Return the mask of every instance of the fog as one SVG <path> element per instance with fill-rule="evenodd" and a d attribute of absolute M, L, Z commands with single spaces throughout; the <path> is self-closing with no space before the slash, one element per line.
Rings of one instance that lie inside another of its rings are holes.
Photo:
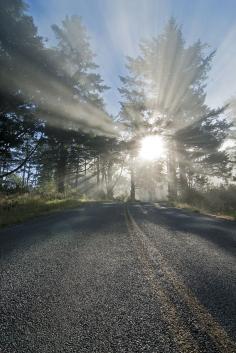
<path fill-rule="evenodd" d="M 60 180 L 63 166 L 64 179 L 69 174 L 76 174 L 69 187 L 91 176 L 89 184 L 92 193 L 105 192 L 117 195 L 122 194 L 121 183 L 125 184 L 123 194 L 128 193 L 127 186 L 131 182 L 139 198 L 166 198 L 171 189 L 170 184 L 176 189 L 174 195 L 181 194 L 184 188 L 198 187 L 199 178 L 205 178 L 205 184 L 209 185 L 213 179 L 231 183 L 234 166 L 236 99 L 235 61 L 236 49 L 236 30 L 232 20 L 227 25 L 222 19 L 219 28 L 215 25 L 220 15 L 213 11 L 212 18 L 208 21 L 210 6 L 202 2 L 187 6 L 186 0 L 172 1 L 119 0 L 115 1 L 102 0 L 88 4 L 72 0 L 66 1 L 40 2 L 40 12 L 31 0 L 28 10 L 20 10 L 13 15 L 2 7 L 2 30 L 1 41 L 3 69 L 1 73 L 1 91 L 3 104 L 8 98 L 10 107 L 4 107 L 3 112 L 6 125 L 16 118 L 16 131 L 22 121 L 26 126 L 24 134 L 29 140 L 15 141 L 5 149 L 8 137 L 5 132 L 2 149 L 10 160 L 1 167 L 11 172 L 15 162 L 27 156 L 28 146 L 36 143 L 41 135 L 45 141 L 45 149 L 55 162 L 50 179 Z M 153 135 L 157 136 L 157 141 L 163 140 L 166 147 L 164 152 L 160 145 L 147 146 L 144 159 L 140 160 L 139 151 L 143 138 Z M 31 131 L 24 116 L 27 110 L 32 113 L 33 119 L 42 127 Z M 22 24 L 27 17 L 29 22 L 19 29 L 19 39 L 9 23 L 18 23 L 21 15 Z M 36 169 L 48 162 L 42 151 Z M 91 172 L 85 168 L 88 162 L 91 166 Z M 38 176 L 34 176 L 36 186 L 39 181 Z M 16 150 L 19 157 L 13 159 Z M 127 156 L 124 164 L 122 154 Z M 81 192 L 88 188 L 83 186 Z"/>

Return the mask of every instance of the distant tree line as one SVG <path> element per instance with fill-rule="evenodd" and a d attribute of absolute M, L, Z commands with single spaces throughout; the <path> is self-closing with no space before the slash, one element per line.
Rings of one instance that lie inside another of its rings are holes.
<path fill-rule="evenodd" d="M 32 18 L 26 13 L 27 7 L 23 0 L 11 0 L 7 1 L 0 0 L 0 7 L 0 161 L 0 179 L 2 189 L 11 188 L 11 184 L 20 180 L 20 188 L 26 188 L 38 186 L 54 181 L 57 191 L 63 193 L 66 185 L 77 188 L 81 179 L 86 180 L 87 175 L 96 175 L 97 184 L 107 181 L 109 186 L 109 162 L 106 151 L 111 151 L 114 140 L 112 129 L 112 120 L 105 110 L 102 94 L 109 87 L 105 86 L 94 62 L 94 55 L 90 47 L 88 35 L 79 16 L 66 17 L 61 26 L 56 25 L 52 26 L 56 39 L 55 47 L 48 47 L 43 39 L 38 34 Z"/>
<path fill-rule="evenodd" d="M 144 188 L 152 196 L 157 185 L 167 180 L 169 200 L 179 198 L 187 200 L 193 189 L 205 187 L 212 177 L 218 177 L 227 184 L 232 178 L 233 161 L 226 151 L 219 148 L 230 133 L 232 124 L 224 116 L 226 106 L 213 109 L 207 106 L 205 101 L 207 77 L 215 52 L 209 52 L 206 45 L 199 41 L 190 45 L 185 44 L 181 30 L 174 19 L 170 19 L 163 32 L 158 37 L 141 41 L 139 56 L 127 59 L 128 76 L 121 77 L 121 107 L 118 122 L 106 112 L 103 95 L 108 88 L 104 83 L 96 65 L 86 29 L 78 16 L 66 17 L 61 25 L 52 25 L 55 36 L 55 46 L 48 46 L 46 41 L 39 36 L 32 17 L 27 13 L 27 6 L 23 0 L 0 0 L 0 187 L 2 191 L 17 190 L 27 190 L 52 185 L 58 193 L 63 193 L 68 189 L 73 189 L 83 193 L 89 192 L 100 197 L 112 198 L 124 170 L 130 174 L 130 198 L 135 200 L 137 187 Z M 163 136 L 168 147 L 168 152 L 165 160 L 150 163 L 141 167 L 135 162 L 140 139 L 147 134 L 158 134 Z M 119 125 L 122 130 L 122 137 L 117 132 Z"/>
<path fill-rule="evenodd" d="M 168 191 L 169 199 L 187 198 L 191 189 L 201 184 L 206 185 L 211 177 L 218 177 L 224 182 L 230 181 L 233 164 L 226 150 L 219 149 L 229 134 L 232 124 L 224 115 L 227 105 L 213 110 L 205 104 L 207 77 L 215 51 L 207 52 L 207 46 L 199 41 L 189 46 L 184 41 L 181 29 L 172 17 L 163 31 L 158 37 L 140 42 L 140 54 L 135 58 L 127 57 L 127 69 L 129 74 L 125 77 L 121 77 L 122 86 L 119 90 L 123 98 L 121 104 L 121 120 L 128 128 L 133 139 L 139 139 L 147 134 L 160 134 L 165 138 L 168 148 L 168 153 L 165 163 L 168 182 Z M 135 198 L 135 170 L 130 174 L 134 176 L 131 182 L 132 198 Z M 141 178 L 137 176 L 137 180 Z"/>

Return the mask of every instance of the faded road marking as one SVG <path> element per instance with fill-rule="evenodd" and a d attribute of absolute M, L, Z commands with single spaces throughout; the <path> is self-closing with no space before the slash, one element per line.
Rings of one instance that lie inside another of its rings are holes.
<path fill-rule="evenodd" d="M 161 290 L 161 297 L 158 291 L 158 296 L 162 299 L 164 292 L 165 298 L 168 294 L 166 290 L 158 284 L 154 277 L 155 271 L 152 265 L 152 261 L 158 264 L 167 280 L 173 286 L 181 300 L 185 302 L 194 318 L 197 319 L 201 329 L 209 336 L 214 344 L 221 353 L 236 353 L 236 344 L 231 339 L 226 332 L 207 310 L 204 306 L 200 304 L 196 297 L 191 292 L 183 283 L 180 278 L 177 278 L 177 274 L 167 266 L 166 262 L 158 250 L 151 244 L 149 239 L 137 224 L 129 212 L 128 208 L 126 208 L 126 218 L 129 229 L 136 241 L 139 240 L 139 246 L 146 260 L 145 260 L 150 268 L 152 267 L 152 282 L 155 281 L 155 285 Z M 169 300 L 169 304 L 173 306 L 173 303 Z M 178 313 L 175 313 L 177 321 Z M 193 338 L 189 331 L 192 340 Z"/>
<path fill-rule="evenodd" d="M 155 278 L 155 272 L 147 256 L 145 248 L 137 244 L 137 239 L 134 233 L 134 225 L 131 217 L 127 209 L 125 209 L 125 216 L 129 232 L 133 240 L 137 253 L 139 260 L 141 263 L 144 274 L 149 283 L 150 283 L 153 294 L 158 297 L 161 301 L 160 311 L 167 324 L 168 327 L 176 346 L 178 347 L 181 353 L 199 353 L 200 351 L 197 342 L 193 338 L 187 327 L 179 316 L 175 306 L 168 297 L 165 290 Z"/>

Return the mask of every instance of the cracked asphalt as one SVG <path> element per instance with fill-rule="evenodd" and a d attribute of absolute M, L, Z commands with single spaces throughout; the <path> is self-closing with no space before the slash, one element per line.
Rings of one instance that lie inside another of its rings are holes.
<path fill-rule="evenodd" d="M 165 353 L 169 352 L 184 353 L 236 353 L 236 222 L 225 221 L 166 207 L 160 204 L 142 203 L 127 204 L 109 203 L 87 204 L 77 209 L 54 213 L 0 231 L 0 314 L 0 353 L 60 353 L 65 352 L 86 353 Z"/>

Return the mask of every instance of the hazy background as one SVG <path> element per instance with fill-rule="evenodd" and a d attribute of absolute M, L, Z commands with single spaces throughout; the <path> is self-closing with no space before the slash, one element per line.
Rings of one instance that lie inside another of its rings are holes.
<path fill-rule="evenodd" d="M 29 0 L 30 7 L 29 11 L 38 27 L 39 33 L 48 39 L 49 43 L 53 44 L 54 39 L 51 27 L 52 23 L 60 23 L 66 15 L 80 15 L 91 36 L 92 47 L 97 54 L 96 62 L 100 65 L 100 71 L 107 85 L 112 88 L 104 94 L 108 110 L 112 114 L 118 114 L 120 97 L 116 87 L 120 87 L 119 75 L 125 75 L 125 64 L 124 55 L 136 55 L 140 38 L 159 34 L 170 17 L 174 16 L 178 23 L 182 24 L 183 33 L 187 43 L 191 43 L 199 39 L 217 49 L 207 87 L 207 103 L 213 107 L 220 106 L 228 99 L 236 94 L 236 82 L 235 78 L 236 66 L 236 13 L 234 0 L 200 0 L 194 1 L 182 0 L 81 0 Z"/>

